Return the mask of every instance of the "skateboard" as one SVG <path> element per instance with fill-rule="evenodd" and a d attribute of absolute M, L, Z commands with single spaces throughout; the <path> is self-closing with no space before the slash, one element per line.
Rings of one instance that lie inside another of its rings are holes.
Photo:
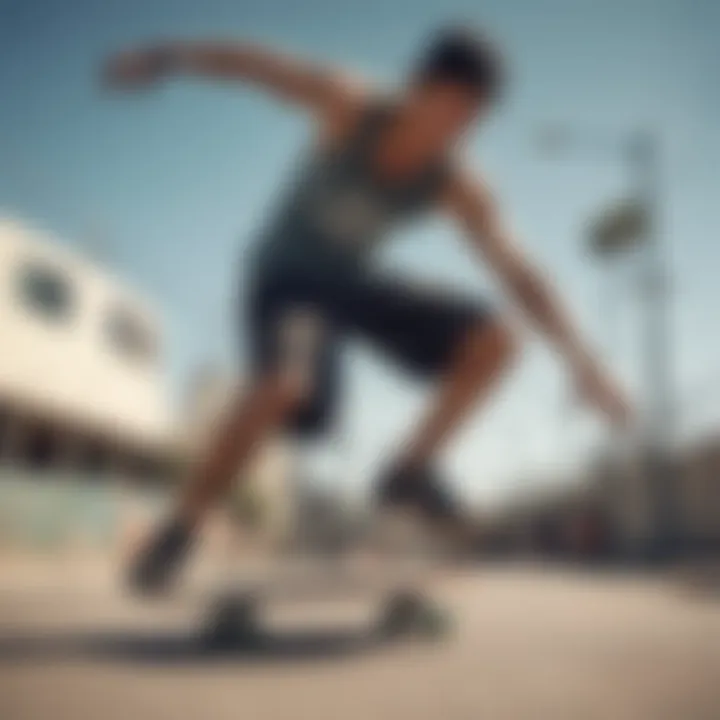
<path fill-rule="evenodd" d="M 201 637 L 204 645 L 211 648 L 222 649 L 241 647 L 251 647 L 262 643 L 269 636 L 263 620 L 263 610 L 278 599 L 307 603 L 316 601 L 320 602 L 342 597 L 360 595 L 361 590 L 358 586 L 349 585 L 345 587 L 329 586 L 304 587 L 301 591 L 296 587 L 279 583 L 270 588 L 258 586 L 222 593 L 213 598 L 201 623 Z M 448 636 L 451 628 L 451 615 L 435 600 L 419 586 L 396 587 L 389 585 L 375 597 L 379 610 L 371 616 L 370 625 L 364 634 L 366 639 L 379 642 L 407 639 L 438 641 Z M 363 590 L 377 590 L 366 586 Z"/>
<path fill-rule="evenodd" d="M 272 569 L 245 582 L 244 586 L 227 588 L 213 597 L 202 623 L 204 642 L 213 647 L 241 646 L 261 642 L 266 635 L 263 619 L 264 609 L 273 604 L 287 601 L 297 604 L 362 598 L 378 608 L 372 615 L 365 636 L 379 642 L 406 638 L 435 641 L 448 637 L 453 627 L 452 616 L 430 592 L 443 568 L 442 558 L 423 541 L 427 537 L 412 520 L 387 515 L 375 525 L 358 552 L 343 552 L 326 555 L 305 552 L 281 562 Z"/>
<path fill-rule="evenodd" d="M 379 642 L 406 639 L 437 641 L 447 637 L 453 628 L 452 616 L 432 594 L 439 573 L 445 566 L 413 537 L 397 530 L 403 526 L 384 522 L 385 534 L 372 531 L 373 542 L 365 542 L 351 551 L 322 553 L 305 550 L 288 554 L 261 556 L 253 561 L 245 555 L 232 558 L 233 565 L 218 568 L 201 583 L 181 586 L 166 597 L 178 608 L 193 607 L 199 610 L 196 619 L 200 642 L 209 649 L 226 649 L 255 647 L 273 639 L 267 619 L 267 611 L 283 605 L 295 608 L 310 605 L 322 610 L 325 603 L 339 605 L 338 601 L 360 601 L 372 611 L 359 639 Z"/>

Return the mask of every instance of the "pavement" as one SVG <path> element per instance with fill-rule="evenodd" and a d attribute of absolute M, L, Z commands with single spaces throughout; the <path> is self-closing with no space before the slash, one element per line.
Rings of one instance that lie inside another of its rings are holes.
<path fill-rule="evenodd" d="M 209 718 L 347 720 L 712 720 L 720 719 L 720 603 L 716 597 L 667 578 L 529 566 L 479 566 L 452 573 L 433 591 L 456 615 L 457 631 L 440 644 L 405 641 L 389 644 L 358 641 L 377 605 L 371 598 L 354 603 L 314 603 L 270 609 L 267 621 L 275 639 L 262 648 L 215 653 L 202 647 L 194 633 L 201 608 L 189 602 L 146 604 L 122 596 L 109 573 L 98 567 L 73 564 L 42 570 L 0 564 L 0 719 L 5 720 L 100 720 Z"/>

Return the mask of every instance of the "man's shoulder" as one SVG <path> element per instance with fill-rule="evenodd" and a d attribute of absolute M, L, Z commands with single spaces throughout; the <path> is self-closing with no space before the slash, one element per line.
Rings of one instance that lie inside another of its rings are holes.
<path fill-rule="evenodd" d="M 338 79 L 338 91 L 335 96 L 334 102 L 324 109 L 320 120 L 322 135 L 329 142 L 337 142 L 351 135 L 368 111 L 374 104 L 376 93 L 373 88 L 360 78 L 353 76 L 344 75 Z"/>

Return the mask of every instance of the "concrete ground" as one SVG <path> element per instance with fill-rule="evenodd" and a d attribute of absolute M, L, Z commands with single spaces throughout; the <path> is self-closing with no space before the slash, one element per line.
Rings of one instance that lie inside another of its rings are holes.
<path fill-rule="evenodd" d="M 203 650 L 191 632 L 193 609 L 188 603 L 151 607 L 122 599 L 107 583 L 61 573 L 54 578 L 0 571 L 0 719 L 5 720 L 127 720 L 131 718 L 280 720 L 285 718 L 323 720 L 716 720 L 720 717 L 720 601 L 663 579 L 532 568 L 490 567 L 459 573 L 437 590 L 455 612 L 458 626 L 455 636 L 439 644 L 400 642 L 386 646 L 358 642 L 357 630 L 373 604 L 277 609 L 268 622 L 278 630 L 274 641 L 261 650 L 215 654 Z"/>

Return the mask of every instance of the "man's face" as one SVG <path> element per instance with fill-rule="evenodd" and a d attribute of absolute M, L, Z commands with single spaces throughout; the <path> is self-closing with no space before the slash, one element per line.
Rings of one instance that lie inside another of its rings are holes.
<path fill-rule="evenodd" d="M 469 88 L 461 83 L 442 81 L 423 83 L 412 90 L 410 100 L 414 116 L 427 135 L 429 141 L 442 145 L 451 144 L 461 137 L 471 124 L 482 116 L 486 108 L 487 103 Z"/>

